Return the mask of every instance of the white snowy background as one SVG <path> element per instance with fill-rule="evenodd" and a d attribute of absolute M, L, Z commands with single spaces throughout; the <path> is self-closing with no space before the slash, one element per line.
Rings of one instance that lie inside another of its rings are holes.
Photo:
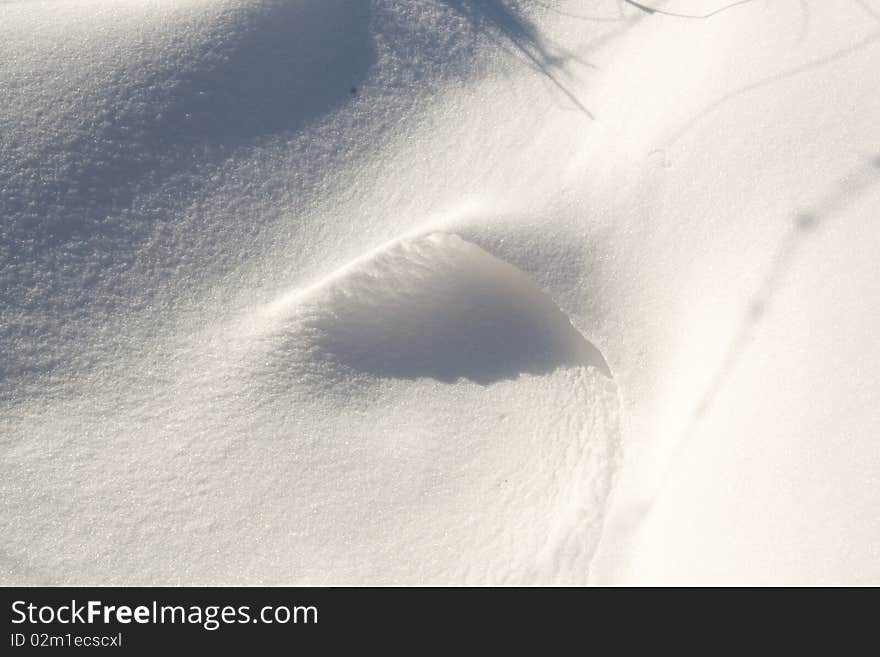
<path fill-rule="evenodd" d="M 371 584 L 593 583 L 880 584 L 880 4 L 877 0 L 643 0 L 0 0 L 0 582 L 7 584 Z"/>

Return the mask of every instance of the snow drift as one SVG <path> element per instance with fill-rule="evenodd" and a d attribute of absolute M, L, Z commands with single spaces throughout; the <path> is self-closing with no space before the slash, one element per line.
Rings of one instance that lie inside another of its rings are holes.
<path fill-rule="evenodd" d="M 0 581 L 7 583 L 876 583 L 880 525 L 878 371 L 880 209 L 880 7 L 876 3 L 750 2 L 487 1 L 37 0 L 0 3 L 0 445 Z"/>

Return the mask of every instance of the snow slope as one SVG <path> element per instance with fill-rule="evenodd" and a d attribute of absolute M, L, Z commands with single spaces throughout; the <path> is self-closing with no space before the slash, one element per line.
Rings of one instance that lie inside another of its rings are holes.
<path fill-rule="evenodd" d="M 870 0 L 711 2 L 448 0 L 33 0 L 0 2 L 0 527 L 0 582 L 18 583 L 877 583 L 880 542 L 880 374 L 880 225 L 880 5 Z"/>

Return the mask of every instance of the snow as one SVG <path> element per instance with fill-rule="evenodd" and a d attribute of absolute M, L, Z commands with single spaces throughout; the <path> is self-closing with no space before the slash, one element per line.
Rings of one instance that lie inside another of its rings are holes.
<path fill-rule="evenodd" d="M 454 0 L 275 1 L 269 0 L 32 0 L 0 3 L 0 582 L 8 584 L 666 583 L 877 584 L 880 543 L 880 345 L 880 226 L 880 3 L 803 1 L 689 2 Z"/>

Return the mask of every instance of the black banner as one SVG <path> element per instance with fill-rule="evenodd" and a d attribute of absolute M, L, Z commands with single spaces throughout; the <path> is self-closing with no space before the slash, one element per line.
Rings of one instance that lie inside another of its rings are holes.
<path fill-rule="evenodd" d="M 4 654 L 42 648 L 130 650 L 191 649 L 249 649 L 257 647 L 350 647 L 352 639 L 369 641 L 371 645 L 396 643 L 415 632 L 428 644 L 481 634 L 519 635 L 525 632 L 564 634 L 579 632 L 600 620 L 602 613 L 595 613 L 607 603 L 595 589 L 398 588 L 63 588 L 3 588 Z"/>
<path fill-rule="evenodd" d="M 613 646 L 619 650 L 646 646 L 665 647 L 724 645 L 751 649 L 773 645 L 786 649 L 807 638 L 812 648 L 840 646 L 873 628 L 873 605 L 845 605 L 828 599 L 849 600 L 853 591 L 734 589 L 685 589 L 543 588 L 36 588 L 1 588 L 4 632 L 0 654 L 7 655 L 38 649 L 146 652 L 192 650 L 317 649 L 321 651 L 398 647 L 414 654 L 438 649 L 468 649 L 476 637 L 496 649 L 501 645 L 535 649 L 539 654 Z"/>

